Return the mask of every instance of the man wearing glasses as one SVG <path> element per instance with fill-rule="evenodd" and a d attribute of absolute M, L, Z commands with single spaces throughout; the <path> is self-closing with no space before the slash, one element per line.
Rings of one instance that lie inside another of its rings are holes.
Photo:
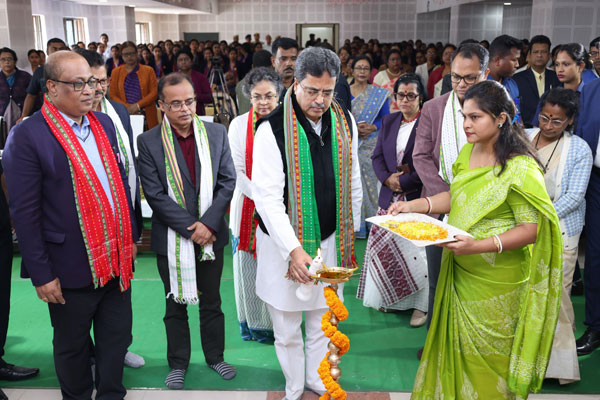
<path fill-rule="evenodd" d="M 593 66 L 591 69 L 587 69 L 583 72 L 582 76 L 582 80 L 586 83 L 600 77 L 600 37 L 597 37 L 591 41 L 589 48 L 590 48 L 589 55 L 590 61 Z"/>
<path fill-rule="evenodd" d="M 467 142 L 463 127 L 463 116 L 461 112 L 462 103 L 467 89 L 479 82 L 487 79 L 488 72 L 489 53 L 482 45 L 474 43 L 465 43 L 460 45 L 452 56 L 450 76 L 453 90 L 424 104 L 417 130 L 413 155 L 414 166 L 423 184 L 422 197 L 431 196 L 448 190 L 453 178 L 452 171 L 452 165 L 456 160 L 461 149 Z M 440 271 L 442 248 L 434 246 L 426 247 L 428 266 L 429 292 L 428 327 L 431 320 L 434 301 L 434 296 Z"/>
<path fill-rule="evenodd" d="M 257 233 L 257 266 L 256 293 L 267 305 L 273 323 L 276 355 L 286 379 L 286 400 L 299 400 L 305 388 L 322 395 L 326 391 L 316 370 L 327 351 L 327 339 L 321 332 L 321 318 L 327 307 L 323 294 L 323 284 L 315 286 L 308 269 L 320 248 L 323 261 L 327 266 L 352 267 L 354 263 L 353 245 L 354 233 L 360 226 L 362 191 L 357 151 L 358 145 L 358 130 L 353 117 L 334 100 L 334 89 L 340 73 L 340 60 L 333 51 L 318 47 L 310 47 L 301 52 L 296 62 L 292 90 L 288 90 L 281 106 L 266 117 L 256 130 L 252 171 L 253 199 L 261 221 Z M 306 339 L 304 343 L 301 327 L 304 312 Z M 306 288 L 305 296 L 297 297 L 296 292 L 301 287 Z M 344 289 L 339 288 L 340 298 Z"/>
<path fill-rule="evenodd" d="M 98 398 L 124 398 L 127 392 L 122 383 L 123 362 L 131 337 L 132 316 L 130 282 L 138 237 L 125 172 L 118 153 L 118 142 L 112 121 L 105 114 L 92 112 L 94 92 L 98 84 L 84 58 L 74 52 L 60 51 L 49 56 L 45 67 L 47 97 L 42 110 L 14 128 L 7 142 L 3 157 L 12 216 L 22 256 L 22 276 L 30 277 L 40 299 L 48 304 L 53 330 L 54 362 L 63 398 L 90 399 L 95 386 Z M 90 369 L 91 347 L 90 330 L 93 325 L 96 365 L 95 383 Z"/>
<path fill-rule="evenodd" d="M 196 106 L 195 91 L 190 77 L 182 73 L 173 73 L 161 78 L 158 84 L 159 106 L 164 113 L 163 122 L 138 137 L 139 167 L 143 191 L 152 211 L 152 249 L 157 255 L 157 266 L 166 294 L 166 307 L 164 319 L 167 337 L 167 358 L 170 370 L 164 383 L 171 389 L 183 389 L 185 375 L 190 362 L 191 349 L 187 310 L 187 305 L 200 304 L 200 335 L 206 363 L 225 380 L 235 378 L 236 369 L 224 361 L 224 315 L 221 309 L 220 286 L 224 252 L 229 236 L 225 216 L 235 187 L 236 177 L 226 130 L 222 125 L 204 122 L 195 114 Z"/>

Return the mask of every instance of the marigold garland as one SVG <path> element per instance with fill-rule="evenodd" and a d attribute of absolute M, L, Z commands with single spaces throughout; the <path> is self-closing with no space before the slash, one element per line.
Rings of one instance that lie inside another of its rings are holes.
<path fill-rule="evenodd" d="M 340 322 L 346 320 L 348 316 L 348 312 L 345 306 L 338 297 L 336 292 L 330 287 L 324 288 L 324 295 L 326 302 L 330 310 L 323 314 L 321 328 L 326 336 L 330 338 L 331 342 L 339 348 L 338 355 L 341 356 L 349 350 L 350 344 L 349 338 L 337 329 L 330 321 L 333 313 Z M 332 377 L 330 371 L 332 367 L 328 360 L 331 353 L 327 352 L 318 369 L 319 375 L 327 391 L 327 392 L 320 397 L 320 400 L 329 400 L 332 398 L 336 400 L 346 400 L 347 394 L 341 387 Z"/>

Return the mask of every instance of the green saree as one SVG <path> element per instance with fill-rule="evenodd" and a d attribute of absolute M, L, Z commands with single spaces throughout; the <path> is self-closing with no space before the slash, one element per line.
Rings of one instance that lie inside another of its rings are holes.
<path fill-rule="evenodd" d="M 517 156 L 508 161 L 505 171 L 498 177 L 496 173 L 500 167 L 468 168 L 473 145 L 468 144 L 463 147 L 453 168 L 455 177 L 451 186 L 451 209 L 448 222 L 480 239 L 505 232 L 520 223 L 538 223 L 536 243 L 517 250 L 461 256 L 444 249 L 432 320 L 412 395 L 412 400 L 462 400 L 527 399 L 530 392 L 538 392 L 541 388 L 549 358 L 560 305 L 562 270 L 562 242 L 558 218 L 545 189 L 544 177 L 536 162 L 531 157 Z"/>

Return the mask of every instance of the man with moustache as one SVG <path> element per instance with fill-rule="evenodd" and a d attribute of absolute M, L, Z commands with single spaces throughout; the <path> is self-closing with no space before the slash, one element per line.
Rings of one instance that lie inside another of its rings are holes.
<path fill-rule="evenodd" d="M 131 337 L 132 316 L 130 283 L 138 236 L 125 173 L 118 152 L 118 143 L 113 123 L 105 114 L 92 112 L 94 91 L 98 83 L 84 58 L 74 52 L 60 51 L 49 56 L 45 68 L 47 94 L 42 110 L 15 127 L 10 134 L 3 155 L 11 212 L 22 256 L 22 277 L 30 277 L 40 299 L 48 304 L 53 330 L 54 361 L 63 399 L 90 399 L 95 385 L 97 399 L 123 399 L 127 393 L 122 381 L 124 359 Z M 95 383 L 90 369 L 91 347 L 90 331 L 93 325 L 96 365 Z"/>
<path fill-rule="evenodd" d="M 165 288 L 166 304 L 164 320 L 167 337 L 167 357 L 170 370 L 164 383 L 171 389 L 183 389 L 185 376 L 190 360 L 191 350 L 187 305 L 200 303 L 200 335 L 206 363 L 224 379 L 233 379 L 236 374 L 235 368 L 224 361 L 224 315 L 221 309 L 220 283 L 223 266 L 224 248 L 228 242 L 228 228 L 224 217 L 233 194 L 236 178 L 226 130 L 223 125 L 204 122 L 195 114 L 196 106 L 195 91 L 190 77 L 182 73 L 173 73 L 161 78 L 158 84 L 159 105 L 164 114 L 162 123 L 138 137 L 139 167 L 144 193 L 152 210 L 152 250 L 157 253 L 157 267 Z"/>
<path fill-rule="evenodd" d="M 33 75 L 29 85 L 27 88 L 27 94 L 23 104 L 21 115 L 17 123 L 21 122 L 26 117 L 27 117 L 40 108 L 42 103 L 41 98 L 46 92 L 44 72 L 44 68 L 37 68 Z M 50 55 L 57 51 L 64 50 L 68 50 L 68 48 L 62 39 L 56 38 L 51 38 L 47 43 L 47 54 Z"/>
<path fill-rule="evenodd" d="M 523 46 L 523 42 L 509 35 L 500 35 L 494 39 L 490 45 L 489 52 L 489 73 L 487 79 L 496 81 L 502 84 L 507 90 L 514 102 L 517 109 L 518 118 L 517 121 L 521 121 L 521 98 L 518 85 L 512 77 L 519 65 L 519 60 Z"/>
<path fill-rule="evenodd" d="M 354 264 L 354 227 L 359 228 L 362 192 L 357 152 L 358 142 L 358 130 L 351 114 L 334 100 L 334 88 L 340 72 L 340 61 L 335 53 L 324 48 L 312 47 L 299 54 L 295 67 L 295 81 L 284 97 L 283 104 L 260 123 L 255 134 L 252 174 L 254 203 L 261 219 L 257 235 L 257 295 L 266 303 L 273 322 L 276 353 L 286 380 L 286 400 L 296 400 L 301 397 L 305 386 L 312 391 L 322 395 L 326 391 L 316 371 L 327 350 L 328 339 L 321 332 L 321 318 L 327 307 L 323 294 L 323 284 L 314 286 L 308 269 L 319 248 L 325 265 L 353 268 Z M 302 286 L 308 291 L 303 301 L 297 297 L 296 290 Z M 303 339 L 301 328 L 304 312 L 306 344 Z M 342 287 L 337 292 L 342 299 Z"/>
<path fill-rule="evenodd" d="M 286 89 L 290 87 L 294 80 L 294 70 L 296 61 L 298 54 L 298 45 L 295 39 L 283 37 L 274 41 L 272 48 L 272 57 L 271 59 L 273 67 L 278 74 L 282 77 L 283 84 Z M 281 100 L 282 100 L 285 93 L 283 90 Z"/>
<path fill-rule="evenodd" d="M 464 118 L 461 112 L 462 101 L 468 88 L 486 79 L 489 72 L 488 66 L 489 58 L 488 51 L 479 44 L 471 43 L 465 43 L 460 45 L 453 55 L 451 63 L 451 79 L 453 90 L 439 97 L 426 102 L 423 106 L 415 140 L 413 155 L 414 166 L 423 184 L 422 197 L 431 196 L 448 190 L 453 178 L 452 171 L 452 165 L 456 160 L 461 149 L 467 142 L 463 127 Z M 442 248 L 429 245 L 426 249 L 428 265 L 429 295 L 428 318 L 428 326 L 431 321 L 433 309 L 435 292 L 441 264 Z"/>

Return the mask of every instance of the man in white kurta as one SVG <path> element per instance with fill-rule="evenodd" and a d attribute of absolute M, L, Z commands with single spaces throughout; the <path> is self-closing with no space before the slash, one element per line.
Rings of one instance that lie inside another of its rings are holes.
<path fill-rule="evenodd" d="M 308 302 L 297 299 L 296 290 L 302 283 L 311 281 L 307 268 L 317 254 L 307 254 L 299 241 L 287 210 L 288 181 L 285 154 L 281 143 L 284 120 L 284 108 L 292 102 L 296 114 L 309 142 L 314 176 L 315 194 L 321 230 L 321 250 L 324 263 L 328 266 L 337 266 L 336 231 L 331 232 L 330 215 L 336 216 L 335 197 L 336 187 L 324 182 L 331 182 L 334 169 L 331 164 L 331 142 L 337 138 L 331 124 L 330 108 L 333 98 L 333 90 L 340 71 L 340 63 L 335 53 L 325 49 L 312 47 L 303 51 L 296 62 L 295 81 L 284 101 L 284 105 L 272 113 L 258 128 L 255 135 L 252 180 L 255 186 L 253 192 L 256 209 L 262 219 L 261 228 L 257 230 L 257 256 L 258 266 L 256 288 L 258 296 L 267 303 L 273 323 L 276 353 L 286 380 L 286 400 L 298 400 L 305 388 L 321 395 L 326 391 L 316 370 L 326 353 L 328 340 L 320 329 L 322 316 L 327 307 L 323 294 L 323 285 L 312 286 L 312 292 Z M 351 133 L 351 197 L 352 219 L 354 227 L 360 227 L 360 212 L 362 193 L 357 152 L 357 126 L 350 113 L 344 111 Z M 306 340 L 303 344 L 301 327 L 304 311 Z M 334 207 L 323 210 L 323 204 L 331 204 L 332 196 Z M 343 285 L 339 285 L 338 294 L 342 300 Z"/>

